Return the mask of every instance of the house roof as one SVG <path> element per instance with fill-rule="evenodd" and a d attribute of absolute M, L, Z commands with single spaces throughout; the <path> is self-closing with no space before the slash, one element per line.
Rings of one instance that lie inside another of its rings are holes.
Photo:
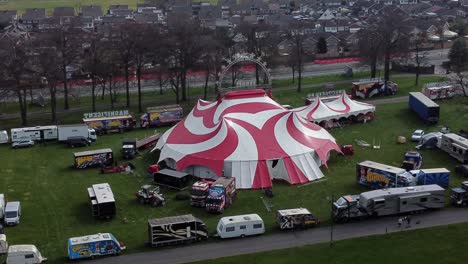
<path fill-rule="evenodd" d="M 83 6 L 81 9 L 81 15 L 84 17 L 88 17 L 97 18 L 102 16 L 103 14 L 102 7 L 100 6 L 90 5 L 92 6 Z"/>
<path fill-rule="evenodd" d="M 17 10 L 0 10 L 0 24 L 5 24 L 9 22 L 14 18 L 16 17 L 18 13 Z"/>
<path fill-rule="evenodd" d="M 157 13 L 137 13 L 133 15 L 136 22 L 149 23 L 157 23 L 158 21 L 158 17 L 159 17 Z"/>
<path fill-rule="evenodd" d="M 110 5 L 109 8 L 109 10 L 113 10 L 111 11 L 118 10 L 128 10 L 129 8 L 129 6 L 127 5 Z"/>
<path fill-rule="evenodd" d="M 74 16 L 75 14 L 75 12 L 73 7 L 55 7 L 53 13 L 53 17 L 57 17 Z"/>
<path fill-rule="evenodd" d="M 45 8 L 34 8 L 30 9 L 28 8 L 22 16 L 22 19 L 25 20 L 40 20 L 45 18 L 46 17 L 45 13 L 46 14 Z"/>
<path fill-rule="evenodd" d="M 131 16 L 133 15 L 133 11 L 128 9 L 117 9 L 112 11 L 112 15 L 117 16 Z"/>

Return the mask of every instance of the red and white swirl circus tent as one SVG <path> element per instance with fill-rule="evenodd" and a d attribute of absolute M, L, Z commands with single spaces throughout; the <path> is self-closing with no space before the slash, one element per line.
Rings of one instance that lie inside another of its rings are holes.
<path fill-rule="evenodd" d="M 300 117 L 295 113 L 285 109 L 271 98 L 266 95 L 264 90 L 255 90 L 227 92 L 221 100 L 211 102 L 200 100 L 185 119 L 163 134 L 155 148 L 160 150 L 160 157 L 158 162 L 165 161 L 166 165 L 179 171 L 185 171 L 202 178 L 214 178 L 222 176 L 235 177 L 238 188 L 267 188 L 272 186 L 272 179 L 281 179 L 293 184 L 307 183 L 324 177 L 319 167 L 327 162 L 331 149 L 341 152 L 333 137 L 324 129 Z"/>
<path fill-rule="evenodd" d="M 361 115 L 366 115 L 375 113 L 375 106 L 367 103 L 360 102 L 350 99 L 348 95 L 344 92 L 340 96 L 333 100 L 328 102 L 324 102 L 321 98 L 317 96 L 313 102 L 309 105 L 293 109 L 292 111 L 297 113 L 300 116 L 310 121 L 319 123 L 323 121 L 328 121 L 333 119 L 338 120 L 341 118 L 347 118 L 352 116 L 357 117 Z"/>

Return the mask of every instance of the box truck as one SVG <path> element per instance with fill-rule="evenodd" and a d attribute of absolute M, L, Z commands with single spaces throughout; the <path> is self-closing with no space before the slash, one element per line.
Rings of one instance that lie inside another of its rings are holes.
<path fill-rule="evenodd" d="M 183 172 L 179 172 L 174 170 L 168 169 L 162 169 L 155 173 L 154 173 L 153 177 L 154 183 L 155 183 L 162 186 L 172 188 L 178 190 L 182 190 L 186 188 L 192 179 L 192 177 L 190 174 Z"/>
<path fill-rule="evenodd" d="M 426 96 L 420 92 L 409 92 L 409 109 L 417 113 L 418 115 L 425 123 L 434 124 L 438 122 L 440 109 L 439 105 L 434 102 Z"/>
<path fill-rule="evenodd" d="M 114 196 L 109 184 L 107 183 L 102 183 L 100 184 L 95 184 L 88 188 L 87 188 L 90 206 L 92 212 L 92 216 L 99 218 L 104 218 L 109 219 L 116 214 L 116 208 Z"/>
<path fill-rule="evenodd" d="M 393 188 L 364 192 L 359 195 L 349 195 L 343 196 L 333 203 L 332 215 L 335 222 L 346 222 L 352 219 L 358 219 L 373 216 L 377 216 L 394 215 L 402 213 L 408 213 L 421 212 L 430 209 L 436 209 L 443 208 L 445 204 L 444 188 L 434 184 L 435 185 L 428 185 L 408 187 Z"/>
<path fill-rule="evenodd" d="M 113 162 L 113 151 L 109 148 L 101 149 L 89 151 L 79 152 L 74 153 L 74 167 L 80 169 L 91 167 L 102 166 L 110 166 Z"/>
<path fill-rule="evenodd" d="M 113 234 L 109 233 L 100 233 L 96 234 L 78 237 L 68 238 L 68 256 L 70 260 L 88 258 L 93 258 L 97 256 L 112 255 L 119 255 L 126 248 L 123 243 L 118 241 Z"/>
<path fill-rule="evenodd" d="M 142 128 L 149 127 L 154 127 L 166 125 L 171 125 L 175 124 L 180 121 L 183 117 L 183 108 L 179 105 L 164 105 L 166 106 L 151 107 L 147 108 L 146 112 L 140 118 L 140 125 Z"/>
<path fill-rule="evenodd" d="M 405 169 L 383 164 L 372 161 L 364 161 L 356 164 L 356 170 L 357 182 L 361 185 L 375 189 L 394 187 L 412 186 L 416 185 L 416 183 L 413 176 L 408 172 Z"/>
<path fill-rule="evenodd" d="M 62 125 L 58 126 L 58 141 L 67 143 L 67 140 L 70 138 L 79 137 L 83 137 L 92 141 L 96 141 L 97 139 L 96 132 L 94 129 L 90 128 L 85 124 L 76 124 L 72 125 Z"/>
<path fill-rule="evenodd" d="M 447 188 L 449 187 L 450 175 L 450 171 L 445 168 L 431 168 L 433 169 L 429 169 L 411 170 L 410 173 L 416 178 L 417 184 L 418 185 L 423 185 L 436 184 L 442 187 Z"/>
<path fill-rule="evenodd" d="M 150 246 L 156 247 L 179 244 L 183 244 L 197 241 L 208 238 L 208 232 L 205 223 L 192 215 L 179 215 L 181 216 L 176 216 L 152 219 L 148 219 L 148 241 Z"/>

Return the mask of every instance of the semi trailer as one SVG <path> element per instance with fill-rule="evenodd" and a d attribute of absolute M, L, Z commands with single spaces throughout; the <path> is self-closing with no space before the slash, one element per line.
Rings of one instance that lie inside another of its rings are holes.
<path fill-rule="evenodd" d="M 148 242 L 150 246 L 157 247 L 180 244 L 184 244 L 197 241 L 208 238 L 208 231 L 204 222 L 192 215 L 179 215 L 181 216 L 176 216 L 152 219 L 148 219 Z"/>
<path fill-rule="evenodd" d="M 425 123 L 434 124 L 438 122 L 440 109 L 439 105 L 434 102 L 426 96 L 420 92 L 409 92 L 409 108 L 413 111 L 417 113 L 418 115 Z"/>

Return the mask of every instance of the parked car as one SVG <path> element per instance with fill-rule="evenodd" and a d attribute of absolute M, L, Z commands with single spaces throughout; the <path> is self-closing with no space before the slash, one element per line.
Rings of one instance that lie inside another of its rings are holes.
<path fill-rule="evenodd" d="M 33 141 L 29 139 L 24 139 L 26 140 L 16 141 L 12 143 L 12 148 L 21 148 L 30 147 L 34 146 L 34 141 Z"/>
<path fill-rule="evenodd" d="M 66 141 L 69 147 L 79 147 L 90 146 L 91 144 L 91 140 L 85 137 L 79 136 L 75 137 L 69 137 Z"/>
<path fill-rule="evenodd" d="M 424 131 L 422 130 L 417 130 L 415 131 L 414 131 L 411 137 L 411 140 L 414 141 L 419 142 L 424 134 Z"/>
<path fill-rule="evenodd" d="M 4 221 L 5 225 L 16 225 L 20 223 L 21 209 L 21 205 L 19 201 L 13 201 L 7 203 L 5 208 Z"/>

